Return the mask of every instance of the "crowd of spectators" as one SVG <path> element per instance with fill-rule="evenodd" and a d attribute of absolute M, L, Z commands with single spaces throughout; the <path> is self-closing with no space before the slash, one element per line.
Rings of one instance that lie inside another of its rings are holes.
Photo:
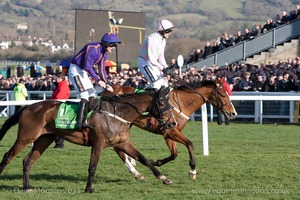
<path fill-rule="evenodd" d="M 260 24 L 256 24 L 251 28 L 246 28 L 242 31 L 238 31 L 235 33 L 229 34 L 228 32 L 224 32 L 216 39 L 211 41 L 207 41 L 205 45 L 203 50 L 201 49 L 197 49 L 193 50 L 189 58 L 187 59 L 186 64 L 188 64 L 199 61 L 206 58 L 210 55 L 219 51 L 227 48 L 246 40 L 250 40 L 277 27 L 288 23 L 292 21 L 300 18 L 300 5 L 296 5 L 294 9 L 289 12 L 289 15 L 286 11 L 282 11 L 281 14 L 276 14 L 274 18 L 267 18 L 264 25 Z"/>
<path fill-rule="evenodd" d="M 12 91 L 17 84 L 21 79 L 25 81 L 24 84 L 28 91 L 54 91 L 57 84 L 55 79 L 54 79 L 53 75 L 49 74 L 45 74 L 41 76 L 34 77 L 26 76 L 16 77 L 18 76 L 13 76 L 6 78 L 0 73 L 0 90 L 10 90 Z M 108 73 L 108 79 L 111 84 L 115 84 L 134 87 L 140 89 L 145 89 L 148 85 L 146 78 L 139 72 L 135 68 L 131 68 L 127 70 L 122 70 L 118 73 Z M 66 78 L 69 84 L 70 89 L 74 91 L 74 88 L 66 75 Z M 92 80 L 96 88 L 97 83 Z"/>
<path fill-rule="evenodd" d="M 248 91 L 271 92 L 283 92 L 296 91 L 300 90 L 300 57 L 293 59 L 289 57 L 286 61 L 280 60 L 276 63 L 271 61 L 267 64 L 254 65 L 243 63 L 235 63 L 230 65 L 226 65 L 221 67 L 214 65 L 208 68 L 204 68 L 200 70 L 195 69 L 197 68 L 192 67 L 183 75 L 183 79 L 188 82 L 196 80 L 214 79 L 218 77 L 226 77 L 227 81 L 230 85 L 231 89 L 236 92 L 241 91 Z"/>
<path fill-rule="evenodd" d="M 289 57 L 286 61 L 280 60 L 276 63 L 271 61 L 266 65 L 262 64 L 258 65 L 254 65 L 243 63 L 237 63 L 220 67 L 215 65 L 199 70 L 193 67 L 191 67 L 186 71 L 179 74 L 179 70 L 175 67 L 174 73 L 176 78 L 168 77 L 170 85 L 172 85 L 179 78 L 185 82 L 198 81 L 210 79 L 214 79 L 217 77 L 226 77 L 232 91 L 249 91 L 272 92 L 294 91 L 298 91 L 300 87 L 300 58 L 298 57 L 293 59 Z M 52 75 L 45 75 L 34 78 L 29 76 L 16 77 L 16 76 L 5 78 L 0 73 L 0 90 L 13 90 L 14 86 L 18 83 L 20 79 L 25 80 L 25 86 L 28 91 L 53 91 L 56 86 L 55 80 Z M 123 85 L 143 89 L 149 86 L 146 79 L 142 75 L 142 74 L 135 69 L 130 68 L 127 70 L 122 70 L 118 73 L 108 73 L 108 79 L 111 84 Z M 72 84 L 69 82 L 70 89 L 73 90 Z"/>

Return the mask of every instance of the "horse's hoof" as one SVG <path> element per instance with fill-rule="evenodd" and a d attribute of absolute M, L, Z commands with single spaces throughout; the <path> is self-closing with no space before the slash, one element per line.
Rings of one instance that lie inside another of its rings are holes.
<path fill-rule="evenodd" d="M 191 170 L 189 173 L 190 178 L 194 180 L 195 180 L 197 175 L 196 170 Z"/>
<path fill-rule="evenodd" d="M 163 180 L 163 184 L 168 185 L 170 185 L 174 183 L 169 179 L 167 178 Z"/>
<path fill-rule="evenodd" d="M 23 189 L 24 193 L 28 193 L 33 192 L 36 190 L 32 188 L 27 188 L 29 189 Z"/>
<path fill-rule="evenodd" d="M 87 193 L 92 193 L 93 191 L 93 189 L 91 188 L 86 188 L 85 191 Z"/>
<path fill-rule="evenodd" d="M 155 166 L 159 167 L 162 166 L 162 162 L 158 160 L 159 161 L 153 162 L 152 160 L 152 165 Z"/>
<path fill-rule="evenodd" d="M 141 174 L 139 174 L 135 176 L 135 179 L 138 180 L 144 180 L 144 176 Z"/>
<path fill-rule="evenodd" d="M 190 178 L 194 180 L 196 179 L 196 174 L 191 174 L 190 172 Z"/>

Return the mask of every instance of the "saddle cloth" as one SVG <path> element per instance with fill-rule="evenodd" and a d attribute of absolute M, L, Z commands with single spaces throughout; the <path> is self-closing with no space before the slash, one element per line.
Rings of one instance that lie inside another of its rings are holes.
<path fill-rule="evenodd" d="M 78 111 L 79 103 L 75 102 L 62 102 L 58 110 L 58 112 L 55 120 L 55 124 L 56 128 L 63 129 L 75 129 L 76 124 L 77 120 L 77 115 Z M 92 111 L 91 111 L 87 114 L 86 119 L 91 115 Z"/>

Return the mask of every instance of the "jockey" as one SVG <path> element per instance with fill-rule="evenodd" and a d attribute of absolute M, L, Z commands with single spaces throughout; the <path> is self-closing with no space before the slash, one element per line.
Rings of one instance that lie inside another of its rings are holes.
<path fill-rule="evenodd" d="M 105 63 L 107 59 L 108 55 L 115 48 L 117 44 L 121 43 L 118 38 L 115 34 L 109 32 L 103 35 L 101 42 L 94 42 L 86 44 L 71 60 L 71 62 L 68 73 L 71 82 L 80 96 L 81 100 L 79 106 L 76 128 L 77 129 L 81 130 L 82 126 L 84 126 L 83 121 L 87 111 L 87 105 L 90 97 L 95 97 L 98 95 L 89 77 L 89 76 L 93 79 L 98 83 L 100 87 L 105 88 L 109 91 L 113 92 L 113 88 L 108 84 L 107 75 L 105 68 Z M 93 69 L 95 64 L 97 67 L 97 72 Z"/>
<path fill-rule="evenodd" d="M 165 59 L 164 53 L 166 44 L 166 40 L 171 34 L 174 26 L 173 23 L 168 20 L 161 20 L 158 24 L 157 32 L 151 34 L 147 37 L 142 46 L 138 58 L 138 67 L 140 71 L 152 86 L 153 88 L 160 89 L 161 86 L 168 86 L 168 81 L 163 75 L 163 70 L 167 68 L 168 66 Z"/>

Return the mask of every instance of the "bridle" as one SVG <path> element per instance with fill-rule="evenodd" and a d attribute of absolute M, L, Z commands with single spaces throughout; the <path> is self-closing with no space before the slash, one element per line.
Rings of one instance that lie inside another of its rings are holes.
<path fill-rule="evenodd" d="M 178 77 L 174 76 L 175 79 L 177 79 L 177 81 L 189 89 L 193 93 L 197 94 L 198 95 L 203 99 L 204 103 L 206 103 L 208 102 L 213 105 L 212 100 L 215 99 L 216 105 L 217 108 L 223 110 L 224 106 L 225 106 L 232 103 L 230 101 L 223 103 L 220 96 L 224 97 L 220 91 L 218 91 L 222 88 L 218 87 L 218 83 L 214 83 L 214 87 L 213 87 L 212 91 L 208 97 L 208 98 L 204 95 L 198 92 L 192 87 L 185 82 L 185 81 Z M 179 107 L 180 108 L 176 108 L 176 107 L 172 105 L 174 110 L 188 120 L 190 118 L 183 113 L 182 112 L 179 105 L 180 105 L 177 99 L 178 99 L 177 93 L 176 91 L 175 95 L 176 93 L 177 98 L 175 99 L 174 100 Z"/>
<path fill-rule="evenodd" d="M 218 109 L 223 110 L 224 106 L 229 105 L 227 104 L 231 104 L 231 100 L 230 100 L 227 102 L 223 103 L 222 99 L 221 98 L 225 96 L 220 92 L 220 89 L 223 87 L 219 87 L 217 86 L 219 85 L 215 84 L 211 94 L 208 98 L 210 103 L 212 104 L 212 103 L 211 99 L 215 99 L 217 105 L 216 106 Z"/>

